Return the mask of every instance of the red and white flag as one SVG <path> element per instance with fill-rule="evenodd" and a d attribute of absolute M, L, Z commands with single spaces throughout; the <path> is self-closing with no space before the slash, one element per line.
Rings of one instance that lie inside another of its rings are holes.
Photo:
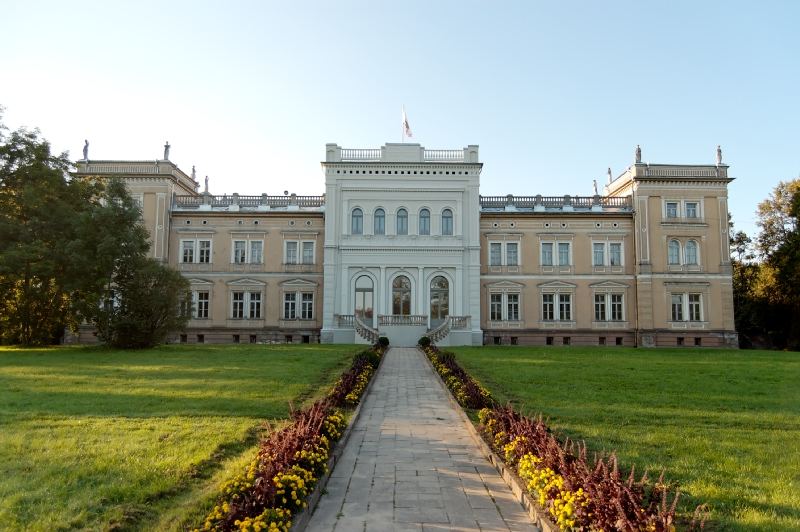
<path fill-rule="evenodd" d="M 405 136 L 410 138 L 413 137 L 408 120 L 404 107 L 403 106 L 402 115 L 402 127 L 404 135 Z"/>

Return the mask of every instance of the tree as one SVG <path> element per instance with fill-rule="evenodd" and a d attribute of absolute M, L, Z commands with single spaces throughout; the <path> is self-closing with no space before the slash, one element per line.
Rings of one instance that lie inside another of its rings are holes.
<path fill-rule="evenodd" d="M 98 328 L 98 335 L 104 342 L 116 347 L 131 348 L 145 348 L 154 346 L 163 341 L 170 332 L 184 328 L 188 320 L 188 313 L 179 311 L 180 302 L 189 300 L 188 281 L 179 273 L 152 259 L 141 257 L 121 264 L 114 277 L 114 284 L 103 307 L 97 314 L 95 322 Z"/>
<path fill-rule="evenodd" d="M 18 130 L 7 136 L 0 120 L 0 342 L 40 345 L 58 342 L 66 327 L 75 328 L 84 321 L 96 324 L 115 345 L 147 346 L 162 341 L 169 327 L 182 327 L 186 322 L 178 317 L 178 301 L 185 293 L 185 282 L 178 273 L 145 258 L 149 246 L 147 230 L 140 224 L 141 212 L 120 181 L 95 178 L 69 178 L 71 164 L 66 153 L 54 157 L 47 141 L 40 138 L 39 131 Z M 111 300 L 125 301 L 110 313 L 102 302 Z"/>

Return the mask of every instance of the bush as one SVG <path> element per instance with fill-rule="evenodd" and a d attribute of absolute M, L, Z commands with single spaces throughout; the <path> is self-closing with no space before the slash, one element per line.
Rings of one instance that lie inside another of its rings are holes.
<path fill-rule="evenodd" d="M 385 336 L 381 336 L 378 340 L 378 345 L 384 349 L 388 347 L 390 343 L 389 339 Z"/>
<path fill-rule="evenodd" d="M 423 348 L 430 346 L 431 342 L 430 338 L 426 336 L 422 336 L 418 341 L 418 345 Z"/>

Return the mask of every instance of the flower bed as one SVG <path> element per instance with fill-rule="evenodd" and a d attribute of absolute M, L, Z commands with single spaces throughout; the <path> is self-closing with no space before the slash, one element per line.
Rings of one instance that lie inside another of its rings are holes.
<path fill-rule="evenodd" d="M 333 445 L 342 435 L 347 422 L 338 408 L 357 405 L 385 350 L 385 346 L 377 345 L 371 349 L 356 354 L 349 370 L 343 373 L 330 393 L 306 409 L 293 413 L 291 424 L 281 430 L 272 432 L 260 442 L 259 453 L 243 472 L 224 484 L 216 505 L 198 530 L 207 531 L 239 530 L 244 531 L 277 530 L 288 531 L 292 524 L 292 517 L 307 506 L 306 498 L 313 490 L 319 480 L 327 471 L 327 465 Z"/>
<path fill-rule="evenodd" d="M 421 347 L 444 382 L 460 405 L 467 408 L 478 409 L 493 405 L 494 401 L 489 391 L 483 387 L 469 375 L 457 364 L 453 353 L 439 350 L 436 346 L 431 344 L 425 345 Z"/>
<path fill-rule="evenodd" d="M 671 492 L 661 476 L 654 482 L 649 480 L 646 473 L 639 480 L 635 480 L 633 468 L 625 478 L 619 472 L 615 455 L 597 457 L 591 462 L 587 459 L 585 446 L 568 441 L 561 444 L 540 418 L 532 419 L 520 414 L 509 407 L 496 406 L 491 395 L 467 374 L 457 363 L 453 354 L 441 351 L 433 345 L 421 346 L 446 385 L 460 404 L 467 408 L 479 409 L 480 432 L 489 445 L 520 478 L 528 492 L 562 530 L 632 530 L 663 531 L 674 530 L 675 509 L 679 494 Z"/>

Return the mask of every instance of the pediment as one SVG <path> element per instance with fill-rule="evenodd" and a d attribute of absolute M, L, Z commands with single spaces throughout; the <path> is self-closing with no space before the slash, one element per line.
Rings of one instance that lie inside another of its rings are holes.
<path fill-rule="evenodd" d="M 205 279 L 197 278 L 188 278 L 187 281 L 192 285 L 213 285 L 213 282 Z"/>
<path fill-rule="evenodd" d="M 316 282 L 298 278 L 289 280 L 279 283 L 279 286 L 287 288 L 313 288 L 317 286 Z"/>
<path fill-rule="evenodd" d="M 492 283 L 487 283 L 486 287 L 490 289 L 522 289 L 526 286 L 520 283 L 504 280 L 505 281 L 500 281 Z"/>
<path fill-rule="evenodd" d="M 589 284 L 590 288 L 600 289 L 607 288 L 611 289 L 618 288 L 629 288 L 628 284 L 612 281 L 597 282 L 599 283 Z"/>
<path fill-rule="evenodd" d="M 557 280 L 538 284 L 537 286 L 540 288 L 551 289 L 574 289 L 578 286 L 575 284 Z"/>
<path fill-rule="evenodd" d="M 247 278 L 242 279 L 238 279 L 233 281 L 226 282 L 230 286 L 254 286 L 252 285 L 262 286 L 266 285 L 266 283 L 258 280 Z"/>

